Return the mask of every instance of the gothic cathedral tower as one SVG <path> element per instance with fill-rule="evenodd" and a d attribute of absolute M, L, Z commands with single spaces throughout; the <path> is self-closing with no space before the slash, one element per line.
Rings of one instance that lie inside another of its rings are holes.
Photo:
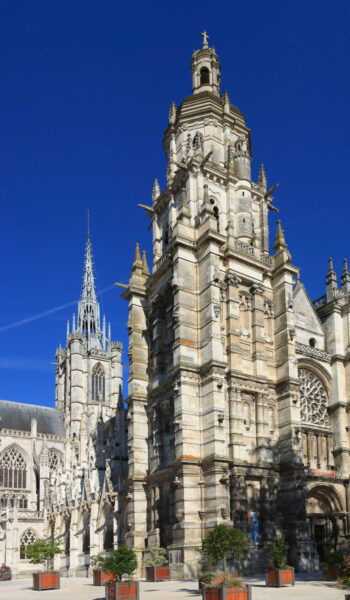
<path fill-rule="evenodd" d="M 82 292 L 81 298 L 78 304 L 78 317 L 73 316 L 71 333 L 68 321 L 67 328 L 67 345 L 65 349 L 59 347 L 56 354 L 57 365 L 56 372 L 56 408 L 63 411 L 67 433 L 83 443 L 82 438 L 95 432 L 98 420 L 105 421 L 114 415 L 119 403 L 122 402 L 122 344 L 118 342 L 112 342 L 110 324 L 106 335 L 106 320 L 104 315 L 101 328 L 100 308 L 95 289 L 91 241 L 88 233 L 86 248 Z"/>
<path fill-rule="evenodd" d="M 153 270 L 149 275 L 145 254 L 141 257 L 138 244 L 129 285 L 123 295 L 129 302 L 129 349 L 130 367 L 128 404 L 129 436 L 129 489 L 127 542 L 140 552 L 156 543 L 168 547 L 171 564 L 181 577 L 196 573 L 199 558 L 196 550 L 209 529 L 217 523 L 226 523 L 249 531 L 247 516 L 251 510 L 258 514 L 262 541 L 281 531 L 287 536 L 295 563 L 301 570 L 309 568 L 312 550 L 305 510 L 302 481 L 304 476 L 300 439 L 298 396 L 299 387 L 294 338 L 293 285 L 298 269 L 292 265 L 280 221 L 274 247 L 274 256 L 270 255 L 268 213 L 273 208 L 262 165 L 257 183 L 251 180 L 251 136 L 243 115 L 220 90 L 221 66 L 214 47 L 208 47 L 208 36 L 203 33 L 203 47 L 192 54 L 192 93 L 178 108 L 172 103 L 163 143 L 168 162 L 166 187 L 162 192 L 155 180 L 152 206 L 145 207 L 153 224 Z"/>

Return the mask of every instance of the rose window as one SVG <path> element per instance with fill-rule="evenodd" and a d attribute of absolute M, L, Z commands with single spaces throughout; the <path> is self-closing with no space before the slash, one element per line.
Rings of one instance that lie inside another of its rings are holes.
<path fill-rule="evenodd" d="M 328 426 L 328 415 L 327 411 L 328 403 L 326 392 L 324 387 L 319 378 L 315 376 L 312 372 L 306 369 L 299 369 L 300 393 L 300 405 L 301 421 L 304 423 L 308 423 L 323 426 Z"/>

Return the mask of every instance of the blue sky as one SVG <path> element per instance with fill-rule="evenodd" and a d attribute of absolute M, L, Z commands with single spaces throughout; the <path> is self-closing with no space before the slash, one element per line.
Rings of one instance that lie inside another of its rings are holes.
<path fill-rule="evenodd" d="M 108 288 L 114 281 L 127 282 L 137 240 L 151 255 L 151 233 L 147 231 L 148 220 L 136 203 L 150 203 L 154 176 L 165 184 L 165 159 L 161 143 L 172 99 L 178 105 L 191 91 L 190 59 L 193 49 L 201 47 L 201 31 L 206 28 L 222 63 L 222 90 L 228 90 L 231 102 L 241 109 L 252 132 L 253 174 L 256 179 L 260 162 L 265 164 L 269 184 L 281 183 L 275 197 L 294 264 L 301 267 L 302 279 L 313 299 L 323 294 L 328 257 L 332 255 L 339 276 L 344 256 L 350 257 L 349 230 L 349 48 L 350 4 L 345 1 L 247 1 L 193 0 L 184 4 L 165 1 L 19 1 L 13 0 L 0 3 L 0 149 L 0 276 L 2 284 L 0 322 L 0 399 L 54 405 L 54 352 L 59 343 L 65 344 L 66 321 L 75 309 L 81 290 L 87 207 L 93 216 L 92 235 L 98 289 Z M 127 306 L 116 287 L 102 294 L 102 309 L 112 323 L 112 338 L 124 341 L 124 363 L 127 364 Z M 44 312 L 43 317 L 12 327 L 8 326 Z M 271 214 L 271 234 L 275 234 L 276 214 Z"/>

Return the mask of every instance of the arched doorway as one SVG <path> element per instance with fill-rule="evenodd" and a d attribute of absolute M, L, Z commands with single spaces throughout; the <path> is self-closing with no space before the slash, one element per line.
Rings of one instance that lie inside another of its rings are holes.
<path fill-rule="evenodd" d="M 306 502 L 306 509 L 307 515 L 310 525 L 311 536 L 315 543 L 320 559 L 324 560 L 324 545 L 333 548 L 337 548 L 339 538 L 344 532 L 344 520 L 345 514 L 343 510 L 342 503 L 337 493 L 332 487 L 325 485 L 317 485 L 308 491 Z"/>

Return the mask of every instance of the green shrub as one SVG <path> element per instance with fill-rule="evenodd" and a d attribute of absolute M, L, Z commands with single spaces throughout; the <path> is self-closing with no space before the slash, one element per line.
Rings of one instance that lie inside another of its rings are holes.
<path fill-rule="evenodd" d="M 247 552 L 249 544 L 247 539 L 241 530 L 235 529 L 221 524 L 215 526 L 202 541 L 202 548 L 201 552 L 210 562 L 215 567 L 222 559 L 223 561 L 225 581 L 227 576 L 227 569 L 226 565 L 227 557 L 231 554 L 234 558 L 238 558 Z"/>
<path fill-rule="evenodd" d="M 158 545 L 154 545 L 151 549 L 151 555 L 146 561 L 146 566 L 151 567 L 158 567 L 165 566 L 168 564 L 167 553 L 166 549 L 163 548 Z"/>
<path fill-rule="evenodd" d="M 286 543 L 283 537 L 275 537 L 274 541 L 266 546 L 266 548 L 272 561 L 274 565 L 277 569 L 282 569 L 286 567 L 287 552 L 289 547 Z"/>
<path fill-rule="evenodd" d="M 123 575 L 128 575 L 130 579 L 137 567 L 138 562 L 137 560 L 137 556 L 134 550 L 122 544 L 118 549 L 112 550 L 106 555 L 101 564 L 101 567 L 104 572 L 110 572 L 115 575 L 121 580 Z"/>
<path fill-rule="evenodd" d="M 32 564 L 43 564 L 45 572 L 49 571 L 52 561 L 53 557 L 64 552 L 60 547 L 59 543 L 51 538 L 47 539 L 39 539 L 32 544 L 26 545 L 25 550 L 26 556 Z"/>

